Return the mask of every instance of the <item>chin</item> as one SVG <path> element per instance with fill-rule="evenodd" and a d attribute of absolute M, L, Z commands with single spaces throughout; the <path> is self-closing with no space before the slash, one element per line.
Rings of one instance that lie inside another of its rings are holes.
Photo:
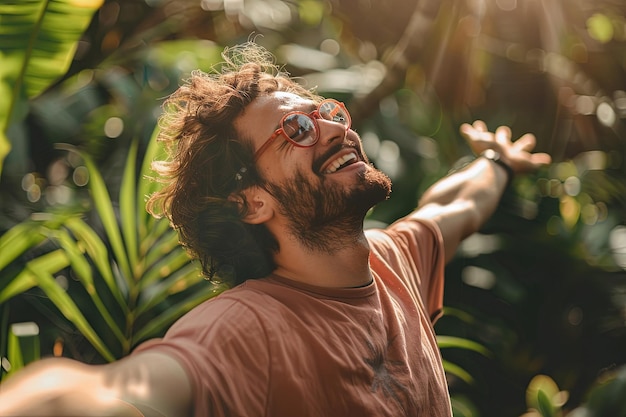
<path fill-rule="evenodd" d="M 350 205 L 354 205 L 356 209 L 365 213 L 370 209 L 380 202 L 384 201 L 389 198 L 391 191 L 391 181 L 389 177 L 381 171 L 374 168 L 371 168 L 366 171 L 362 177 L 360 185 L 352 190 L 349 203 Z"/>

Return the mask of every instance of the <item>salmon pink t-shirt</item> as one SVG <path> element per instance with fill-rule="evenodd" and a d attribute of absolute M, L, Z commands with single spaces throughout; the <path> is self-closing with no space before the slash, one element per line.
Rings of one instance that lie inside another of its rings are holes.
<path fill-rule="evenodd" d="M 355 288 L 324 288 L 298 283 L 276 275 L 257 280 L 250 280 L 198 306 L 175 323 L 163 338 L 149 341 L 139 346 L 136 351 L 158 351 L 175 357 L 187 372 L 194 389 L 194 416 L 239 417 L 320 417 L 324 416 L 359 417 L 409 416 L 448 417 L 452 415 L 446 381 L 432 324 L 442 309 L 444 256 L 442 238 L 439 230 L 433 222 L 404 219 L 383 230 L 368 230 L 366 234 L 371 248 L 370 264 L 374 280 L 367 286 Z"/>

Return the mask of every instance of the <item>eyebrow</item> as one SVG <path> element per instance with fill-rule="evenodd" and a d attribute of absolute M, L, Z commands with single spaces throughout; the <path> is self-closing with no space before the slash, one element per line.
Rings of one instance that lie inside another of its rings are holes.
<path fill-rule="evenodd" d="M 281 128 L 281 123 L 288 114 L 296 112 L 299 112 L 307 114 L 307 115 L 317 110 L 319 105 L 319 103 L 313 102 L 310 103 L 305 105 L 301 108 L 292 109 L 283 114 L 280 119 L 279 124 L 275 126 L 274 131 L 274 132 L 279 129 Z"/>

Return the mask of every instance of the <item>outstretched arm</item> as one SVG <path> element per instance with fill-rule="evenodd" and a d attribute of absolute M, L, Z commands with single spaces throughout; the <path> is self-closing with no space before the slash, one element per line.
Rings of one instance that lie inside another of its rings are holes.
<path fill-rule="evenodd" d="M 461 241 L 479 229 L 495 211 L 507 184 L 509 174 L 504 167 L 484 157 L 480 157 L 464 168 L 438 181 L 423 194 L 417 209 L 408 218 L 426 218 L 434 220 L 439 226 L 443 236 L 447 262 L 451 259 Z M 551 162 L 551 157 L 544 153 L 531 153 L 536 144 L 536 137 L 531 134 L 524 135 L 515 142 L 511 142 L 511 130 L 507 127 L 500 127 L 492 134 L 481 120 L 474 123 L 462 125 L 460 130 L 473 152 L 478 155 L 489 149 L 498 153 L 501 161 L 509 167 L 514 175 L 531 172 Z"/>
<path fill-rule="evenodd" d="M 0 385 L 0 416 L 62 416 L 173 417 L 190 415 L 191 405 L 191 385 L 185 372 L 177 361 L 164 354 L 147 352 L 128 357 L 117 362 L 105 365 L 87 365 L 64 358 L 45 359 L 34 363 L 9 378 Z"/>

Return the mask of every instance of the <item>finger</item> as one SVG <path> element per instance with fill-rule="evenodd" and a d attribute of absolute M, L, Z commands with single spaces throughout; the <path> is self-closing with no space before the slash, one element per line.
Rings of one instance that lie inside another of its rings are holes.
<path fill-rule="evenodd" d="M 507 126 L 501 126 L 496 129 L 495 136 L 496 142 L 500 144 L 502 146 L 506 146 L 510 144 L 511 138 L 511 131 L 509 127 Z"/>
<path fill-rule="evenodd" d="M 484 124 L 474 122 L 476 123 L 472 124 L 464 123 L 460 128 L 460 132 L 464 137 L 470 141 L 474 142 L 479 141 L 489 140 L 488 136 L 490 133 L 484 130 L 485 128 Z"/>
<path fill-rule="evenodd" d="M 475 130 L 475 129 L 472 124 L 464 123 L 460 126 L 460 133 L 465 136 L 468 136 L 472 134 Z"/>
<path fill-rule="evenodd" d="M 536 154 L 532 154 L 530 158 L 532 163 L 537 166 L 549 165 L 552 161 L 552 159 L 550 155 L 546 153 L 534 153 Z"/>
<path fill-rule="evenodd" d="M 481 120 L 477 120 L 473 123 L 473 127 L 477 130 L 481 132 L 487 132 L 488 130 L 487 125 Z"/>
<path fill-rule="evenodd" d="M 534 149 L 536 145 L 536 138 L 534 134 L 527 133 L 514 142 L 513 145 L 514 148 L 519 151 L 526 151 L 528 152 Z"/>

